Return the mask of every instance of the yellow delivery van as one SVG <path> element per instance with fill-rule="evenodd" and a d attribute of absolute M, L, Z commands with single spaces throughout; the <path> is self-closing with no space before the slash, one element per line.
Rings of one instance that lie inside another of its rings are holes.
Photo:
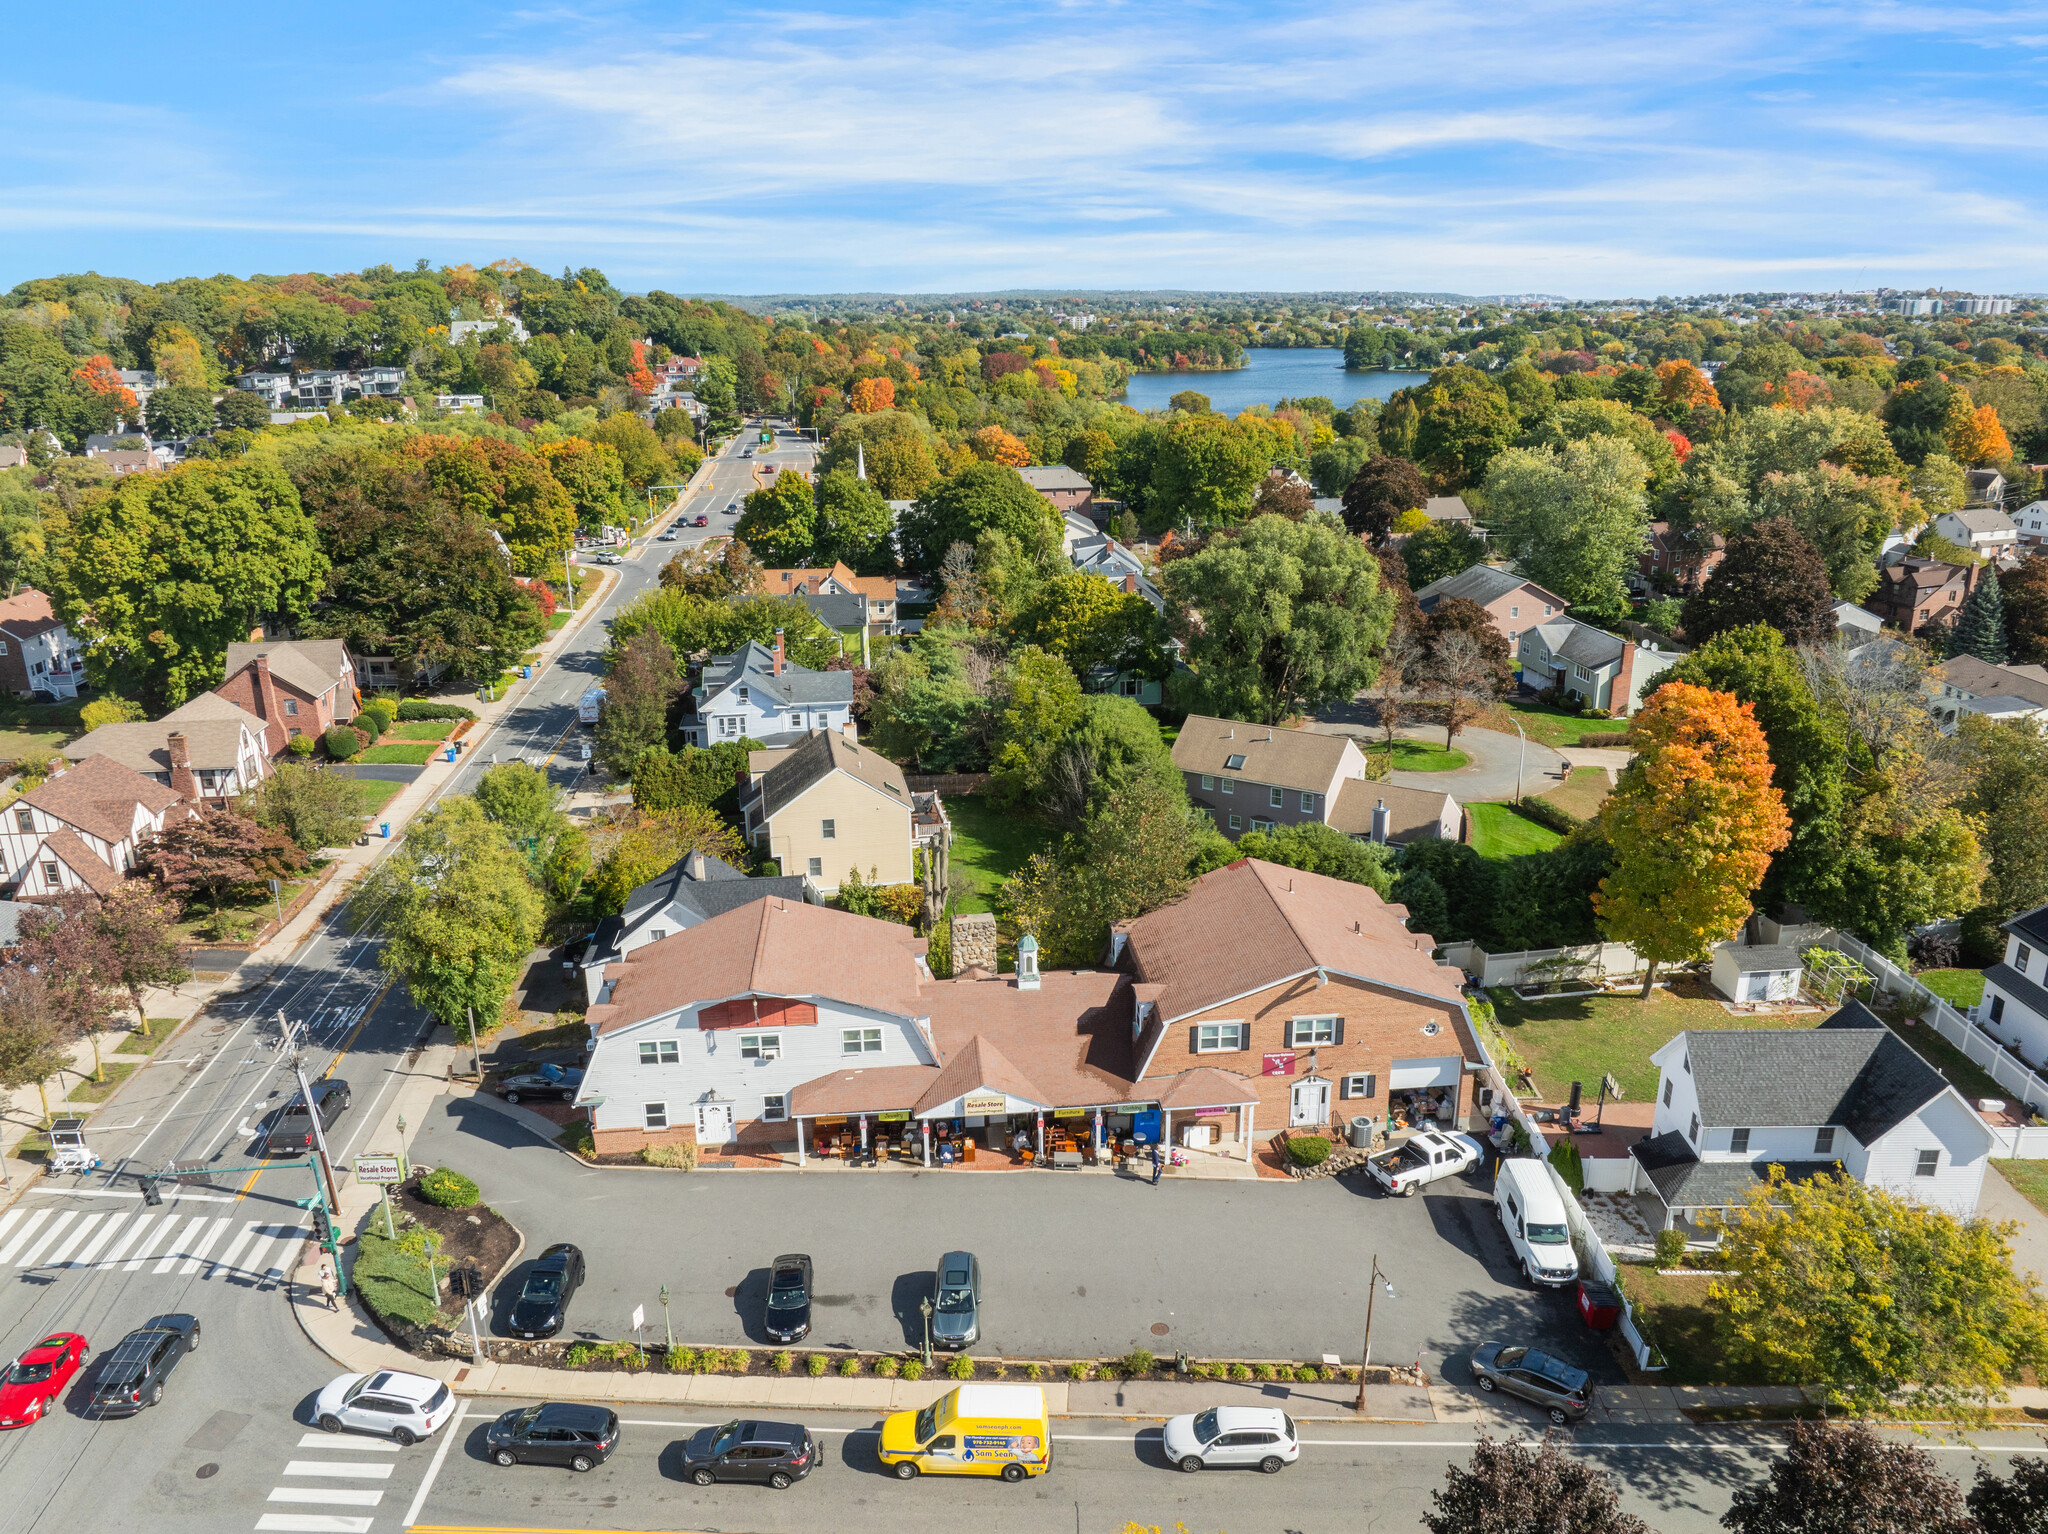
<path fill-rule="evenodd" d="M 894 1413 L 884 1421 L 878 1454 L 900 1479 L 910 1480 L 921 1474 L 999 1475 L 1010 1482 L 1045 1473 L 1050 1467 L 1052 1442 L 1043 1390 L 1033 1385 L 969 1383 L 958 1386 L 921 1411 Z"/>

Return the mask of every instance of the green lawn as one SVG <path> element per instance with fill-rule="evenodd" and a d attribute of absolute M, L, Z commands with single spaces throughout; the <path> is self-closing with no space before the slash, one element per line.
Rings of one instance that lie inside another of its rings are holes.
<path fill-rule="evenodd" d="M 1655 1377 L 1659 1384 L 1682 1386 L 1758 1383 L 1748 1371 L 1728 1363 L 1714 1325 L 1714 1313 L 1707 1292 L 1713 1280 L 1705 1277 L 1676 1277 L 1660 1275 L 1651 1267 L 1630 1265 L 1621 1270 L 1622 1281 L 1650 1341 L 1664 1352 L 1667 1369 Z"/>
<path fill-rule="evenodd" d="M 1606 768 L 1580 767 L 1572 769 L 1569 779 L 1558 787 L 1539 796 L 1580 819 L 1590 819 L 1598 814 L 1600 806 L 1610 791 Z"/>
<path fill-rule="evenodd" d="M 1497 860 L 1550 849 L 1562 840 L 1560 834 L 1525 817 L 1507 803 L 1477 802 L 1465 806 L 1473 821 L 1473 848 L 1484 857 Z"/>
<path fill-rule="evenodd" d="M 2048 1161 L 2025 1159 L 1995 1159 L 1992 1164 L 1993 1169 L 2007 1180 L 2015 1190 L 2030 1201 L 2043 1215 L 2048 1215 Z"/>
<path fill-rule="evenodd" d="M 1646 1101 L 1656 1090 L 1658 1073 L 1649 1056 L 1681 1031 L 1813 1027 L 1825 1016 L 1824 1012 L 1785 1017 L 1731 1015 L 1714 1002 L 1677 997 L 1659 990 L 1645 1003 L 1632 993 L 1525 1002 L 1498 986 L 1488 994 L 1498 1002 L 1497 1031 L 1506 1044 L 1534 1074 L 1538 1090 L 1551 1100 L 1563 1099 L 1573 1079 L 1582 1081 L 1590 1098 L 1604 1073 L 1613 1074 L 1628 1101 Z"/>
<path fill-rule="evenodd" d="M 13 726 L 0 729 L 0 761 L 12 762 L 33 756 L 47 756 L 59 750 L 79 733 L 75 730 Z"/>
<path fill-rule="evenodd" d="M 141 1061 L 102 1060 L 104 1081 L 95 1083 L 89 1078 L 77 1084 L 70 1090 L 67 1100 L 74 1103 L 96 1103 L 104 1101 L 120 1083 L 140 1067 Z"/>
<path fill-rule="evenodd" d="M 1966 1010 L 1982 1001 L 1984 990 L 1984 980 L 1982 970 L 1960 969 L 1928 969 L 1914 976 L 1933 993 L 1960 1010 Z"/>
<path fill-rule="evenodd" d="M 436 746 L 428 742 L 408 742 L 395 744 L 380 744 L 369 748 L 354 759 L 365 764 L 403 764 L 418 765 L 426 763 L 436 752 Z"/>
<path fill-rule="evenodd" d="M 947 798 L 943 803 L 955 830 L 950 864 L 956 911 L 965 913 L 990 911 L 996 889 L 1034 853 L 1053 844 L 1054 832 L 1021 814 L 1000 810 L 979 794 Z"/>
<path fill-rule="evenodd" d="M 180 1020 L 169 1018 L 150 1018 L 151 1033 L 147 1036 L 135 1031 L 124 1035 L 114 1053 L 149 1056 L 168 1039 L 178 1026 Z"/>
<path fill-rule="evenodd" d="M 356 784 L 366 815 L 375 815 L 384 810 L 391 800 L 408 785 L 394 781 L 357 779 Z"/>
<path fill-rule="evenodd" d="M 1938 1070 L 1964 1097 L 1973 1101 L 1985 1097 L 2010 1099 L 2012 1094 L 1958 1048 L 1950 1043 L 1931 1025 L 1916 1024 L 1895 1030 L 1913 1048 Z"/>
<path fill-rule="evenodd" d="M 1587 733 L 1617 732 L 1627 729 L 1627 721 L 1597 716 L 1581 716 L 1539 704 L 1510 701 L 1504 706 L 1521 724 L 1530 739 L 1552 747 L 1574 745 Z"/>
<path fill-rule="evenodd" d="M 1394 743 L 1390 770 L 1417 772 L 1449 771 L 1469 765 L 1470 756 L 1461 750 L 1450 749 L 1419 739 L 1401 738 Z M 1380 754 L 1384 756 L 1386 752 L 1381 748 Z"/>
<path fill-rule="evenodd" d="M 456 720 L 400 721 L 384 732 L 383 740 L 393 742 L 442 742 L 460 721 Z"/>

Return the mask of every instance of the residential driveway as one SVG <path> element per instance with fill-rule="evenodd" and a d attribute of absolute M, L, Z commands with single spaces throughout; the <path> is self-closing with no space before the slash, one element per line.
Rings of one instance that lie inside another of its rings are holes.
<path fill-rule="evenodd" d="M 661 1338 L 660 1288 L 668 1286 L 676 1338 L 698 1345 L 756 1343 L 768 1263 L 780 1252 L 808 1252 L 816 1263 L 815 1342 L 894 1350 L 915 1345 L 932 1267 L 944 1250 L 967 1249 L 979 1255 L 985 1277 L 983 1354 L 1063 1357 L 1116 1356 L 1136 1346 L 1203 1356 L 1317 1359 L 1327 1351 L 1355 1364 L 1362 1348 L 1369 1271 L 1375 1253 L 1396 1294 L 1379 1296 L 1372 1320 L 1376 1360 L 1421 1363 L 1435 1377 L 1485 1339 L 1540 1343 L 1619 1383 L 1605 1345 L 1581 1326 L 1570 1294 L 1531 1289 L 1514 1266 L 1483 1182 L 1451 1184 L 1405 1201 L 1367 1192 L 1363 1180 L 1150 1183 L 1090 1173 L 849 1170 L 668 1172 L 586 1167 L 545 1144 L 499 1109 L 466 1099 L 439 1099 L 411 1149 L 415 1163 L 451 1166 L 477 1179 L 487 1202 L 522 1229 L 529 1255 L 565 1239 L 585 1249 L 590 1277 L 574 1302 L 566 1336 L 630 1336 L 632 1308 L 644 1304 L 653 1340 Z M 524 1262 L 501 1280 L 495 1308 L 502 1313 L 525 1276 Z"/>
<path fill-rule="evenodd" d="M 1464 768 L 1435 772 L 1393 772 L 1388 780 L 1400 786 L 1450 792 L 1461 804 L 1514 799 L 1519 775 L 1523 793 L 1541 794 L 1563 782 L 1570 772 L 1559 752 L 1532 740 L 1525 746 L 1514 734 L 1468 728 L 1457 735 L 1452 746 L 1472 758 Z M 1322 733 L 1349 735 L 1364 745 L 1384 741 L 1384 733 L 1363 718 L 1360 705 L 1342 705 L 1327 710 L 1305 728 Z M 1400 736 L 1443 745 L 1442 727 L 1416 726 L 1397 729 Z"/>

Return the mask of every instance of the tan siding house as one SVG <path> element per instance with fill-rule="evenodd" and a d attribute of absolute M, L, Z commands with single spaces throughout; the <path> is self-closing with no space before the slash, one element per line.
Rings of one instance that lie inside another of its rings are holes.
<path fill-rule="evenodd" d="M 851 869 L 870 882 L 894 884 L 915 882 L 914 851 L 921 843 L 945 836 L 948 828 L 934 794 L 912 793 L 896 763 L 832 731 L 814 731 L 787 751 L 756 753 L 753 772 L 740 804 L 749 840 L 763 856 L 776 859 L 785 875 L 805 876 L 827 897 L 833 896 Z"/>

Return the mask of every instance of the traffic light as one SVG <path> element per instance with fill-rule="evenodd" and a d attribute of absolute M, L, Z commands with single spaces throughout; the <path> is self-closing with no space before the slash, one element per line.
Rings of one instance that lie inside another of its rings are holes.
<path fill-rule="evenodd" d="M 313 1211 L 315 1240 L 320 1246 L 325 1247 L 332 1243 L 332 1228 L 330 1218 L 325 1208 L 316 1206 Z"/>
<path fill-rule="evenodd" d="M 152 1177 L 142 1179 L 141 1186 L 142 1194 L 145 1204 L 150 1207 L 158 1207 L 164 1202 L 156 1179 Z"/>

